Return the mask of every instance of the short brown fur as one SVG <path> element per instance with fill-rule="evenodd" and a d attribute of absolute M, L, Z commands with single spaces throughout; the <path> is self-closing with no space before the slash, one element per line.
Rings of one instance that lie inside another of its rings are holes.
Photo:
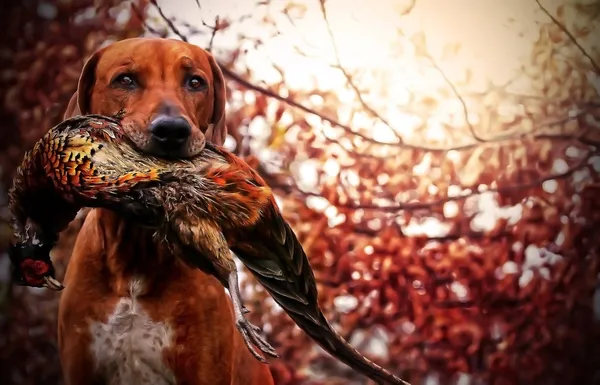
<path fill-rule="evenodd" d="M 173 347 L 163 351 L 164 359 L 179 385 L 270 385 L 274 383 L 268 366 L 260 363 L 249 352 L 234 325 L 231 302 L 218 280 L 186 265 L 163 249 L 152 244 L 150 234 L 141 228 L 118 217 L 111 211 L 96 209 L 89 212 L 77 239 L 64 281 L 66 287 L 60 299 L 58 335 L 62 366 L 67 385 L 102 384 L 102 379 L 90 375 L 94 370 L 94 363 L 90 348 L 91 338 L 89 326 L 91 322 L 105 322 L 120 298 L 129 295 L 129 284 L 134 273 L 144 278 L 145 290 L 137 300 L 154 322 L 168 322 L 174 331 Z M 90 58 L 83 69 L 77 92 L 68 104 L 65 118 L 84 113 L 113 115 L 121 110 L 125 110 L 124 127 L 139 147 L 144 149 L 148 142 L 148 124 L 161 105 L 168 104 L 177 110 L 192 125 L 192 136 L 188 150 L 190 156 L 202 149 L 205 139 L 221 145 L 225 138 L 225 87 L 222 74 L 211 55 L 198 47 L 177 40 L 150 38 L 137 38 L 122 41 L 101 49 Z M 206 78 L 209 86 L 205 93 L 190 94 L 181 90 L 181 62 L 190 61 L 195 72 Z M 110 87 L 110 81 L 123 68 L 135 71 L 145 84 L 143 92 L 126 92 Z"/>

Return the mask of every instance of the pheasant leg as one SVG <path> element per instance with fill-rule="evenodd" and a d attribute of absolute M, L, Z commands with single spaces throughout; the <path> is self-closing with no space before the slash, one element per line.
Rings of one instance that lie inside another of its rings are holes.
<path fill-rule="evenodd" d="M 264 354 L 278 359 L 279 356 L 273 347 L 261 335 L 262 330 L 248 321 L 244 315 L 250 312 L 243 304 L 239 287 L 237 270 L 234 270 L 229 273 L 228 280 L 228 286 L 233 305 L 236 325 L 237 328 L 241 334 L 248 348 L 255 358 L 261 362 L 267 363 L 267 360 L 257 351 L 256 347 Z"/>
<path fill-rule="evenodd" d="M 267 363 L 266 359 L 258 352 L 257 348 L 266 355 L 277 358 L 279 357 L 274 348 L 261 335 L 261 329 L 249 322 L 244 316 L 250 312 L 244 305 L 239 287 L 237 268 L 227 241 L 220 229 L 213 221 L 203 218 L 176 218 L 171 219 L 173 227 L 183 244 L 187 247 L 192 247 L 197 251 L 188 256 L 194 266 L 201 267 L 203 256 L 211 256 L 205 261 L 211 261 L 213 273 L 229 291 L 233 304 L 236 326 L 243 338 L 246 345 L 255 358 L 261 362 Z"/>

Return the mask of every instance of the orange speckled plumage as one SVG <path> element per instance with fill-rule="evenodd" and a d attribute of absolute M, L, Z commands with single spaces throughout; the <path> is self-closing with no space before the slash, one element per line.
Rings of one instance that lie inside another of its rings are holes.
<path fill-rule="evenodd" d="M 307 257 L 293 231 L 282 217 L 271 190 L 260 176 L 241 159 L 221 148 L 208 143 L 202 153 L 190 160 L 168 161 L 140 153 L 122 133 L 118 119 L 91 115 L 69 119 L 51 130 L 26 156 L 18 171 L 10 197 L 10 208 L 15 216 L 17 232 L 33 220 L 46 244 L 73 218 L 78 208 L 83 206 L 107 208 L 156 228 L 156 235 L 177 251 L 189 263 L 217 277 L 230 291 L 236 318 L 236 324 L 248 347 L 258 360 L 265 361 L 255 347 L 267 355 L 277 357 L 276 352 L 259 333 L 259 329 L 247 321 L 238 285 L 236 268 L 231 251 L 238 257 L 300 328 L 333 356 L 379 383 L 402 384 L 407 383 L 368 360 L 348 344 L 330 325 L 319 308 L 315 278 Z"/>
<path fill-rule="evenodd" d="M 55 190 L 60 193 L 61 198 L 72 204 L 77 204 L 84 200 L 87 205 L 91 200 L 112 199 L 120 192 L 126 192 L 139 183 L 159 180 L 158 169 L 149 169 L 145 172 L 137 172 L 122 170 L 102 170 L 101 164 L 95 162 L 105 150 L 107 145 L 113 145 L 118 141 L 124 140 L 120 132 L 120 127 L 116 120 L 77 117 L 69 120 L 52 129 L 27 152 L 18 170 L 9 195 L 9 206 L 13 214 L 22 212 L 27 203 L 25 199 L 33 195 L 44 198 L 41 192 Z M 82 124 L 90 124 L 93 130 L 80 129 Z"/>
<path fill-rule="evenodd" d="M 10 209 L 19 223 L 24 223 L 23 211 L 28 208 L 29 217 L 37 222 L 44 222 L 51 217 L 59 222 L 59 226 L 47 226 L 58 232 L 71 220 L 80 206 L 103 207 L 114 204 L 116 209 L 124 203 L 140 198 L 141 190 L 135 190 L 140 183 L 156 182 L 181 178 L 190 183 L 194 182 L 200 187 L 200 191 L 212 195 L 202 201 L 200 211 L 222 220 L 231 220 L 237 225 L 251 225 L 257 221 L 261 206 L 269 201 L 271 191 L 258 174 L 231 155 L 216 147 L 191 161 L 168 162 L 162 159 L 139 154 L 123 134 L 117 120 L 91 115 L 70 119 L 53 128 L 26 154 L 17 172 L 10 194 Z M 44 206 L 50 206 L 48 192 L 61 208 L 69 206 L 72 210 L 49 214 L 46 210 L 35 212 L 29 207 L 40 198 L 46 199 Z M 174 205 L 182 202 L 170 200 Z"/>

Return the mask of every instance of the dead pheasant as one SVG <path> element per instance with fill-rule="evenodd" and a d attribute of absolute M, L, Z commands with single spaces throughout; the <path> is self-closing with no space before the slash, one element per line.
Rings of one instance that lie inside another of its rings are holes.
<path fill-rule="evenodd" d="M 254 345 L 267 355 L 277 358 L 277 353 L 260 335 L 260 329 L 247 321 L 239 287 L 236 267 L 231 251 L 239 258 L 297 325 L 330 354 L 378 383 L 403 384 L 407 383 L 368 360 L 348 344 L 328 323 L 317 303 L 317 289 L 312 269 L 300 243 L 280 212 L 270 189 L 259 175 L 241 159 L 221 148 L 208 143 L 200 156 L 188 161 L 168 161 L 139 153 L 124 135 L 117 118 L 88 115 L 67 120 L 49 131 L 26 156 L 18 171 L 10 195 L 10 207 L 15 219 L 14 228 L 18 240 L 11 252 L 15 273 L 21 284 L 59 289 L 63 286 L 55 280 L 48 253 L 55 243 L 58 234 L 74 217 L 81 207 L 104 207 L 156 228 L 156 236 L 165 241 L 177 255 L 182 255 L 188 263 L 216 276 L 231 293 L 238 328 L 251 352 L 261 361 L 266 361 L 256 350 Z"/>

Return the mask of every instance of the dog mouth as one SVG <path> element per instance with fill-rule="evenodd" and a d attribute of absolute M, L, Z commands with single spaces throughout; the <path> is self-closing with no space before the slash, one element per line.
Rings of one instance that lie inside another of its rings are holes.
<path fill-rule="evenodd" d="M 123 133 L 134 150 L 147 156 L 159 158 L 171 161 L 183 160 L 192 158 L 198 155 L 203 150 L 205 141 L 203 136 L 192 133 L 188 136 L 183 136 L 161 137 L 162 131 L 157 131 L 159 136 L 150 134 L 144 126 L 132 119 L 127 119 L 120 122 L 123 128 Z"/>

